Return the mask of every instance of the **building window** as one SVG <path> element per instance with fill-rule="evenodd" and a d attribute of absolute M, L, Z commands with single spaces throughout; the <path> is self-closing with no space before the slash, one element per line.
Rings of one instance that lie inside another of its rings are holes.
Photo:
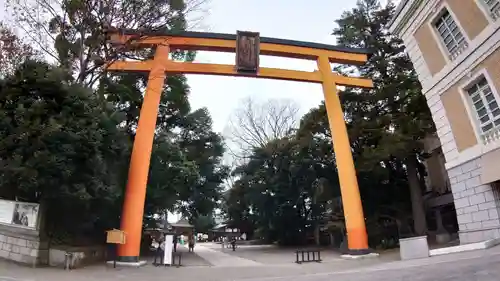
<path fill-rule="evenodd" d="M 500 126 L 500 109 L 498 105 L 497 99 L 486 79 L 485 76 L 481 76 L 477 81 L 466 89 L 466 91 L 470 99 L 478 121 L 481 135 L 485 138 L 488 134 L 487 133 Z"/>
<path fill-rule="evenodd" d="M 500 18 L 500 0 L 482 0 L 482 1 L 485 5 L 489 11 L 493 19 L 497 19 Z"/>
<path fill-rule="evenodd" d="M 440 16 L 437 19 L 434 24 L 435 27 L 441 39 L 443 44 L 446 48 L 449 53 L 450 58 L 453 59 L 457 57 L 460 53 L 468 47 L 467 41 L 462 32 L 453 18 L 447 9 L 444 9 Z"/>

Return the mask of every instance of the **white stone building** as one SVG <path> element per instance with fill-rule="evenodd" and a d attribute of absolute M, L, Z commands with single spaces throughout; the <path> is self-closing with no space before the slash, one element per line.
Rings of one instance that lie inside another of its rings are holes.
<path fill-rule="evenodd" d="M 446 162 L 445 166 L 447 171 L 457 214 L 460 242 L 469 243 L 500 238 L 500 189 L 499 185 L 500 175 L 500 48 L 500 0 L 402 0 L 390 25 L 391 32 L 403 39 L 417 72 L 434 119 Z"/>

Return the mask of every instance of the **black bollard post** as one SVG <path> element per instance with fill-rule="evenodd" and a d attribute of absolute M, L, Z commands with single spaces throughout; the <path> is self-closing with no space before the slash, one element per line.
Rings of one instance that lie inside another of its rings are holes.
<path fill-rule="evenodd" d="M 113 244 L 113 251 L 114 257 L 113 264 L 113 268 L 116 268 L 116 264 L 118 257 L 118 248 L 117 244 Z"/>

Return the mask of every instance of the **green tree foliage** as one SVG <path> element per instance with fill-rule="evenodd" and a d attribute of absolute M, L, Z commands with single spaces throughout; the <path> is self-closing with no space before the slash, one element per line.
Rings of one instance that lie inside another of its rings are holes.
<path fill-rule="evenodd" d="M 211 130 L 212 125 L 212 121 L 208 112 L 206 109 L 200 109 L 191 113 L 183 120 L 179 143 L 188 160 L 194 164 L 198 172 L 198 177 L 194 184 L 187 186 L 181 194 L 183 205 L 179 209 L 189 216 L 195 218 L 201 215 L 206 215 L 211 214 L 219 201 L 223 183 L 228 174 L 228 167 L 222 164 L 222 159 L 224 152 L 224 147 L 222 137 Z"/>
<path fill-rule="evenodd" d="M 335 69 L 343 74 L 355 73 L 372 79 L 375 86 L 374 90 L 363 90 L 347 89 L 341 93 L 347 117 L 353 127 L 360 127 L 358 131 L 352 132 L 369 136 L 368 140 L 378 140 L 374 145 L 366 145 L 362 154 L 364 158 L 376 163 L 381 159 L 391 155 L 404 157 L 421 149 L 421 140 L 431 133 L 436 132 L 424 97 L 421 93 L 421 87 L 412 64 L 405 50 L 402 40 L 392 35 L 385 28 L 394 14 L 394 7 L 390 2 L 386 7 L 381 8 L 378 0 L 359 0 L 356 8 L 351 11 L 345 12 L 340 19 L 335 22 L 339 25 L 332 33 L 336 36 L 338 44 L 349 47 L 367 48 L 374 51 L 372 56 L 364 66 L 356 67 L 348 67 L 340 66 Z"/>
<path fill-rule="evenodd" d="M 248 223 L 253 219 L 259 231 L 258 236 L 263 236 L 271 240 L 276 240 L 284 244 L 291 244 L 306 241 L 306 234 L 318 220 L 325 208 L 324 199 L 325 195 L 336 191 L 329 184 L 319 186 L 316 179 L 321 179 L 325 182 L 335 182 L 335 173 L 331 173 L 322 163 L 324 154 L 318 153 L 318 144 L 301 142 L 292 136 L 273 141 L 264 147 L 255 149 L 250 161 L 246 164 L 236 169 L 235 173 L 241 177 L 236 183 L 235 189 L 230 192 L 228 200 L 228 205 L 229 216 L 238 223 Z M 237 206 L 230 206 L 236 202 Z M 239 215 L 238 211 L 243 211 Z"/>
<path fill-rule="evenodd" d="M 118 208 L 117 204 L 122 192 L 119 176 L 119 169 L 128 145 L 124 134 L 117 129 L 116 122 L 100 111 L 99 102 L 91 91 L 75 84 L 71 83 L 72 77 L 65 72 L 44 63 L 29 61 L 20 66 L 16 73 L 2 81 L 0 95 L 0 152 L 0 171 L 1 194 L 4 198 L 43 203 L 50 220 L 51 228 L 57 228 L 66 232 L 83 234 L 92 227 L 102 231 L 110 226 L 106 216 L 116 216 Z"/>
<path fill-rule="evenodd" d="M 246 188 L 249 185 L 245 185 L 243 181 L 236 180 L 232 185 L 230 189 L 225 192 L 221 202 L 221 208 L 230 225 L 240 229 L 241 233 L 247 233 L 248 238 L 252 237 L 255 229 L 256 228 L 255 221 L 258 217 L 253 213 L 251 207 L 253 202 Z"/>
<path fill-rule="evenodd" d="M 215 225 L 215 221 L 212 215 L 202 215 L 204 216 L 200 216 L 195 219 L 193 224 L 196 232 L 198 233 L 202 233 L 207 234 L 211 230 L 212 230 Z"/>

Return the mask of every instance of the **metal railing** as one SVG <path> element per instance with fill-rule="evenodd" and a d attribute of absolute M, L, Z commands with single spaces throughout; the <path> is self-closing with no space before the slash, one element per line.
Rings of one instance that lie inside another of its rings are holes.
<path fill-rule="evenodd" d="M 488 144 L 500 139 L 500 126 L 498 126 L 487 132 L 482 135 L 483 144 Z"/>
<path fill-rule="evenodd" d="M 297 250 L 296 253 L 296 263 L 299 264 L 306 262 L 321 262 L 321 251 L 319 250 Z"/>
<path fill-rule="evenodd" d="M 500 18 L 500 2 L 497 1 L 490 9 L 492 17 L 497 20 L 498 19 Z"/>

